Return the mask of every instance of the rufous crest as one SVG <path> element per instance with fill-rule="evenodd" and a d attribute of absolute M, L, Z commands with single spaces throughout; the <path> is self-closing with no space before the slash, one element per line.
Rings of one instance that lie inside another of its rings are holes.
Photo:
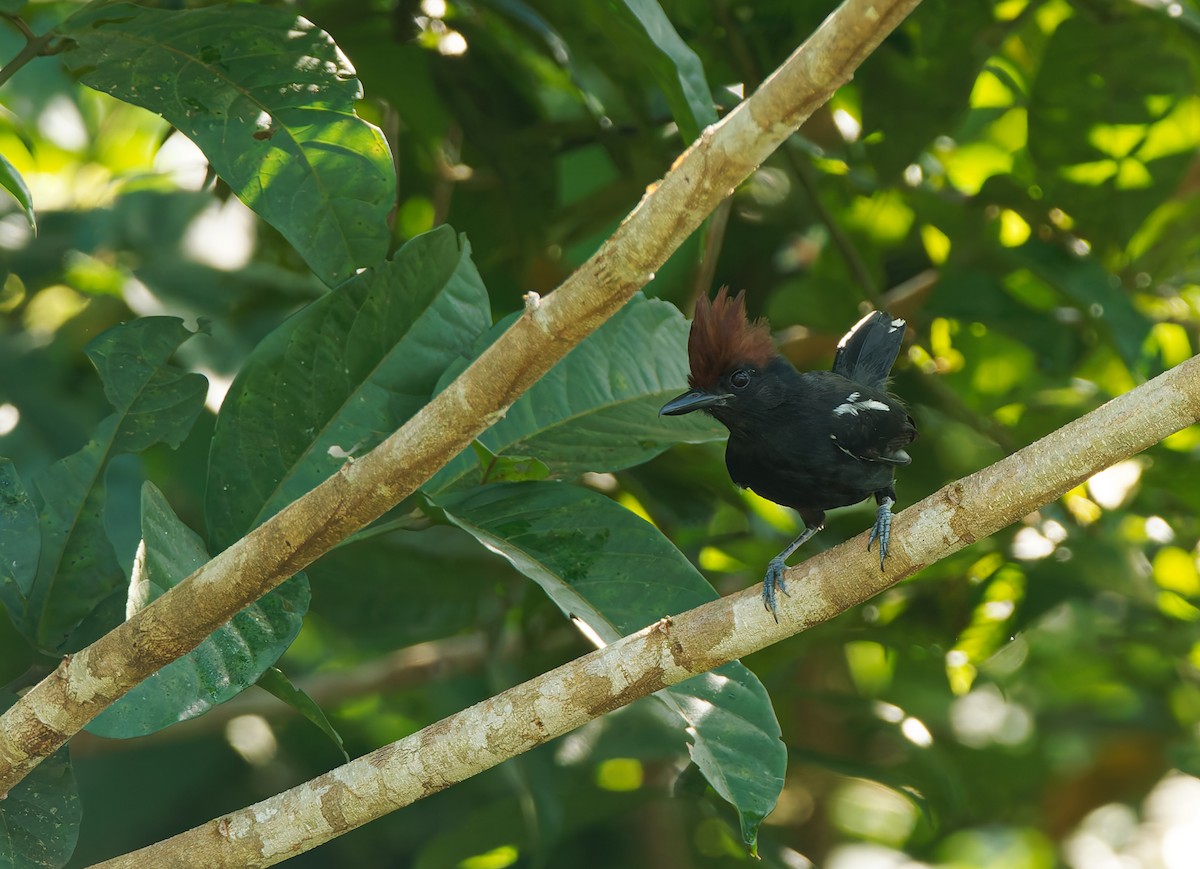
<path fill-rule="evenodd" d="M 714 389 L 722 376 L 739 367 L 747 366 L 764 367 L 776 353 L 768 324 L 765 320 L 757 319 L 752 322 L 746 317 L 744 289 L 731 298 L 727 287 L 721 287 L 711 302 L 706 295 L 698 299 L 694 318 L 689 335 L 688 350 L 690 369 L 688 383 L 694 389 Z"/>

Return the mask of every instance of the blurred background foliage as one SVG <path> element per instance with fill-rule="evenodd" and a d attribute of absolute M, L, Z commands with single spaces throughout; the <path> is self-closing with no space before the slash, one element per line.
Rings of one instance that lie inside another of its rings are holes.
<path fill-rule="evenodd" d="M 747 289 L 752 312 L 769 316 L 783 351 L 800 366 L 827 366 L 837 337 L 869 306 L 884 306 L 909 320 L 911 341 L 893 380 L 922 432 L 898 484 L 902 506 L 1030 442 L 1194 353 L 1200 322 L 1200 9 L 1193 0 L 926 0 L 825 108 L 731 196 L 646 288 L 683 309 L 721 283 Z M 1200 494 L 1195 427 L 1102 474 L 1015 526 L 927 569 L 858 609 L 744 661 L 770 689 L 790 758 L 785 788 L 760 837 L 766 866 L 1185 867 L 1200 853 Z M 720 114 L 780 63 L 834 7 L 824 0 L 666 0 L 654 2 L 502 0 L 302 0 L 290 6 L 331 34 L 366 87 L 358 112 L 382 128 L 396 160 L 395 246 L 444 222 L 467 235 L 497 318 L 518 308 L 523 292 L 547 293 L 592 252 L 705 123 L 700 76 Z M 82 347 L 102 330 L 135 316 L 167 312 L 212 330 L 179 350 L 181 364 L 210 378 L 208 408 L 178 451 L 156 446 L 135 460 L 191 528 L 203 528 L 204 470 L 216 407 L 247 354 L 277 323 L 328 291 L 284 240 L 209 176 L 202 155 L 159 117 L 81 86 L 51 57 L 34 60 L 0 91 L 0 152 L 28 182 L 37 215 L 36 237 L 16 201 L 0 202 L 0 450 L 28 474 L 79 448 L 109 409 Z M 334 552 L 311 568 L 312 610 L 280 667 L 324 705 L 351 754 L 363 753 L 586 651 L 589 645 L 534 586 L 456 527 L 390 533 Z M 653 706 L 641 703 L 291 861 L 295 866 L 448 866 L 719 867 L 745 862 L 734 815 L 689 772 Z M 74 765 L 86 810 L 73 866 L 139 847 L 302 781 L 340 762 L 336 748 L 310 724 L 253 689 L 229 707 L 140 741 L 73 740 Z M 730 486 L 717 443 L 678 447 L 639 467 L 583 481 L 659 525 L 724 593 L 748 586 L 798 525 L 794 515 Z M 44 665 L 0 616 L 0 669 L 4 682 Z M 836 510 L 808 554 L 862 531 L 873 507 Z M 19 15 L 40 33 L 76 7 L 31 1 Z M 23 38 L 3 26 L 0 55 L 13 57 Z M 647 29 L 657 10 L 675 30 Z"/>

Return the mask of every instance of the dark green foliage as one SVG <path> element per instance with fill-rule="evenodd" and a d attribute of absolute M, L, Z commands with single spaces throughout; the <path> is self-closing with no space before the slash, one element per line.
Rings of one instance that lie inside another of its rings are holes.
<path fill-rule="evenodd" d="M 183 440 L 202 407 L 207 384 L 203 376 L 185 371 L 169 361 L 180 344 L 191 336 L 178 318 L 147 317 L 108 330 L 87 345 L 87 353 L 99 372 L 106 397 L 116 412 L 101 421 L 84 449 L 57 462 L 33 477 L 41 540 L 36 572 L 25 593 L 20 575 L 29 572 L 29 561 L 15 567 L 17 589 L 23 599 L 22 607 L 9 609 L 15 624 L 43 650 L 75 650 L 69 634 L 126 581 L 128 575 L 117 562 L 105 525 L 106 471 L 112 459 L 123 454 L 141 452 L 160 442 L 176 446 Z M 28 538 L 22 533 L 21 549 L 27 559 Z M 17 519 L 24 521 L 29 514 L 23 510 Z"/>

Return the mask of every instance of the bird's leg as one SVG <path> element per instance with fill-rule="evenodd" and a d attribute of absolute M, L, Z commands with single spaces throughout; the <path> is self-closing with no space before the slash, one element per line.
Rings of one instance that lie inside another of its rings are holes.
<path fill-rule="evenodd" d="M 868 541 L 868 552 L 877 539 L 879 543 L 879 551 L 881 572 L 884 568 L 884 562 L 888 552 L 891 526 L 893 517 L 891 508 L 895 503 L 894 495 L 889 490 L 875 494 L 878 505 L 876 519 Z"/>
<path fill-rule="evenodd" d="M 769 562 L 766 571 L 762 594 L 764 606 L 778 622 L 778 618 L 776 610 L 776 590 L 787 595 L 783 574 L 786 569 L 786 559 L 792 555 L 801 545 L 823 528 L 824 518 L 823 513 L 819 520 L 811 522 L 805 520 L 805 530 L 796 538 L 778 555 Z"/>

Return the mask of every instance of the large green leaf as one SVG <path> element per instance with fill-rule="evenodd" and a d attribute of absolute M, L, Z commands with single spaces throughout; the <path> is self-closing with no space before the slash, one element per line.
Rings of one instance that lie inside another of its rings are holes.
<path fill-rule="evenodd" d="M 506 416 L 478 439 L 496 455 L 532 456 L 543 461 L 556 476 L 571 477 L 589 471 L 617 471 L 646 461 L 678 442 L 697 443 L 723 439 L 726 430 L 704 414 L 669 418 L 658 417 L 661 405 L 687 387 L 687 322 L 673 305 L 639 295 L 578 346 L 513 404 Z M 470 449 L 449 462 L 424 488 L 433 493 L 479 481 L 479 461 Z M 499 323 L 479 342 L 478 353 L 507 328 L 512 318 Z M 456 372 L 451 369 L 443 382 Z"/>
<path fill-rule="evenodd" d="M 37 232 L 36 219 L 30 192 L 24 180 L 4 155 L 0 153 L 0 185 L 7 189 L 22 207 L 31 229 Z"/>
<path fill-rule="evenodd" d="M 65 747 L 41 763 L 0 800 L 0 866 L 4 869 L 32 869 L 37 866 L 52 869 L 66 865 L 75 848 L 82 816 L 82 808 L 69 757 L 69 750 Z M 17 699 L 14 695 L 0 693 L 0 711 L 7 709 Z"/>
<path fill-rule="evenodd" d="M 425 403 L 446 366 L 461 357 L 490 322 L 488 295 L 470 258 L 470 245 L 446 226 L 412 239 L 389 261 L 358 276 L 283 323 L 256 348 L 228 392 L 219 415 L 211 449 L 207 501 L 210 542 L 220 550 L 334 473 L 350 454 L 360 454 L 374 447 Z"/>
<path fill-rule="evenodd" d="M 200 646 L 150 676 L 90 723 L 86 728 L 94 734 L 112 738 L 140 737 L 200 714 L 236 695 L 255 682 L 276 662 L 298 634 L 310 600 L 308 580 L 301 572 L 236 615 L 233 619 L 212 633 Z M 210 560 L 202 540 L 176 516 L 160 491 L 148 481 L 143 488 L 141 504 L 143 539 L 130 584 L 127 615 L 144 607 Z"/>
<path fill-rule="evenodd" d="M 181 344 L 193 335 L 179 318 L 171 317 L 144 317 L 109 329 L 88 343 L 85 351 L 100 376 L 106 397 L 117 411 L 118 426 L 115 434 L 120 453 L 137 453 L 160 442 L 177 448 L 190 431 L 207 393 L 207 380 L 202 375 L 187 371 L 169 362 Z"/>
<path fill-rule="evenodd" d="M 394 201 L 395 175 L 389 150 L 380 130 L 355 115 L 353 106 L 363 93 L 353 69 L 328 34 L 288 9 L 239 4 L 173 11 L 117 3 L 71 18 L 62 33 L 72 41 L 63 58 L 87 85 L 159 114 L 199 145 L 215 170 L 245 202 L 290 241 L 322 279 L 332 285 L 385 258 L 390 238 L 387 217 Z"/>
<path fill-rule="evenodd" d="M 716 117 L 712 95 L 700 58 L 681 38 L 657 0 L 623 0 L 622 6 L 633 20 L 632 29 L 648 42 L 647 49 L 643 54 L 664 92 L 676 123 L 688 143 L 697 138 L 701 129 L 715 123 Z"/>
<path fill-rule="evenodd" d="M 6 606 L 14 623 L 20 622 L 24 617 L 25 603 L 36 575 L 40 545 L 40 532 L 38 524 L 38 512 L 21 481 L 13 464 L 8 458 L 0 458 L 0 602 Z"/>
<path fill-rule="evenodd" d="M 718 596 L 693 566 L 656 528 L 599 493 L 562 483 L 531 482 L 490 485 L 438 499 L 448 518 L 538 583 L 565 613 L 584 622 L 608 643 L 660 619 L 714 599 Z M 676 712 L 688 730 L 690 755 L 717 792 L 738 809 L 746 842 L 754 843 L 758 828 L 781 792 L 787 755 L 767 692 L 754 675 L 737 661 L 658 692 L 657 699 Z"/>
<path fill-rule="evenodd" d="M 70 632 L 126 580 L 105 531 L 106 487 L 103 473 L 112 457 L 139 452 L 159 443 L 179 446 L 202 408 L 208 382 L 202 375 L 187 372 L 168 361 L 176 350 L 191 334 L 177 317 L 149 317 L 123 324 L 98 335 L 85 349 L 103 380 L 105 392 L 116 411 L 100 423 L 84 448 L 49 467 L 33 479 L 40 510 L 41 549 L 36 576 L 30 588 L 26 612 L 18 627 L 45 650 L 61 650 Z"/>

